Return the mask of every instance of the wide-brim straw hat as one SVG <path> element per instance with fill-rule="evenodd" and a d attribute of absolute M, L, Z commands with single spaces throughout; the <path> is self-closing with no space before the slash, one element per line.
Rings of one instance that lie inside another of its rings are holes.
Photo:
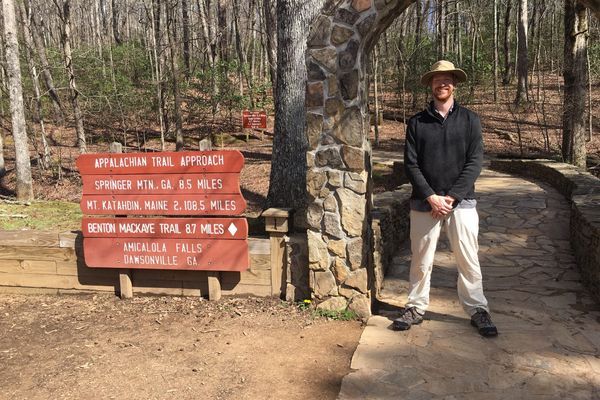
<path fill-rule="evenodd" d="M 433 64 L 430 71 L 429 71 L 422 76 L 420 82 L 425 86 L 429 86 L 432 76 L 438 73 L 450 73 L 454 75 L 457 82 L 465 82 L 467 79 L 467 75 L 462 69 L 456 68 L 452 62 L 444 60 L 440 60 Z"/>

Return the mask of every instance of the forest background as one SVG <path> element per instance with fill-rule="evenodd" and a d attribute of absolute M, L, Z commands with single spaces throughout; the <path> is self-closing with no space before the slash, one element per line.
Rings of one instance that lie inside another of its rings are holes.
<path fill-rule="evenodd" d="M 271 176 L 270 187 L 281 187 L 280 193 L 268 193 L 269 171 L 286 169 L 285 160 L 270 158 L 276 147 L 287 144 L 273 140 L 275 135 L 287 136 L 286 127 L 273 121 L 275 105 L 278 101 L 277 80 L 283 67 L 276 59 L 299 44 L 284 37 L 294 3 L 310 6 L 311 1 L 231 0 L 2 0 L 0 63 L 0 194 L 5 198 L 32 199 L 79 201 L 81 180 L 73 162 L 81 152 L 105 152 L 112 141 L 122 142 L 126 151 L 192 150 L 205 138 L 215 147 L 242 148 L 248 162 L 243 192 L 258 211 L 267 205 L 294 206 L 284 177 Z M 487 153 L 515 157 L 545 157 L 574 163 L 598 175 L 600 171 L 600 140 L 597 136 L 598 79 L 600 72 L 600 22 L 576 1 L 549 0 L 419 0 L 408 7 L 382 35 L 369 57 L 370 112 L 384 117 L 372 126 L 371 137 L 374 147 L 401 152 L 404 134 L 404 120 L 427 104 L 428 90 L 419 84 L 419 77 L 439 58 L 449 59 L 468 73 L 470 80 L 459 88 L 459 100 L 482 115 Z M 267 110 L 271 120 L 266 135 L 241 130 L 241 113 L 243 109 Z M 17 74 L 22 86 L 22 128 L 15 126 L 15 105 L 10 102 Z M 19 147 L 24 161 L 31 162 L 32 189 L 19 187 Z M 14 8 L 14 27 L 6 11 Z M 575 47 L 575 60 L 566 57 Z M 576 113 L 579 121 L 569 120 Z M 571 86 L 580 91 L 565 91 Z"/>

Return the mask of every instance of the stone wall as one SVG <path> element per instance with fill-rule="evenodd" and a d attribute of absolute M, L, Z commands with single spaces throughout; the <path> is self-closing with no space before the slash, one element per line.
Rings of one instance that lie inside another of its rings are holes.
<path fill-rule="evenodd" d="M 307 157 L 307 181 L 308 203 L 307 207 L 309 280 L 311 292 L 322 308 L 340 310 L 349 308 L 365 318 L 370 315 L 370 289 L 373 279 L 371 242 L 372 235 L 369 217 L 371 210 L 371 150 L 368 138 L 369 129 L 367 73 L 368 56 L 380 33 L 414 0 L 347 0 L 329 2 L 314 21 L 308 38 L 306 55 L 308 76 L 305 99 L 306 111 L 306 128 L 309 146 Z"/>
<path fill-rule="evenodd" d="M 286 287 L 285 296 L 287 301 L 300 301 L 306 299 L 310 299 L 309 276 L 307 267 L 308 263 L 308 249 L 306 237 L 305 233 L 290 233 L 286 242 Z"/>
<path fill-rule="evenodd" d="M 571 201 L 571 209 L 570 232 L 571 244 L 584 282 L 590 289 L 596 300 L 600 302 L 600 180 L 587 172 L 583 172 L 571 165 L 547 160 L 492 160 L 491 168 L 500 171 L 535 178 L 550 184 Z"/>
<path fill-rule="evenodd" d="M 372 211 L 372 226 L 374 243 L 373 256 L 373 262 L 374 278 L 372 294 L 377 299 L 383 286 L 383 280 L 389 266 L 391 265 L 393 257 L 398 250 L 400 244 L 409 238 L 409 216 L 410 210 L 409 203 L 411 192 L 411 188 L 410 184 L 405 184 L 395 191 L 391 191 L 378 194 L 374 196 L 374 207 Z"/>

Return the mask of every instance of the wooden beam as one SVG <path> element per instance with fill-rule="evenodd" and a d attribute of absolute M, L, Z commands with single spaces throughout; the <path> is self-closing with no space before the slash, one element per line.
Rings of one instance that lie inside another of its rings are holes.
<path fill-rule="evenodd" d="M 271 250 L 271 294 L 275 296 L 280 296 L 284 291 L 282 288 L 282 282 L 286 281 L 283 276 L 284 266 L 286 264 L 285 255 L 285 233 L 275 232 L 270 232 Z"/>
<path fill-rule="evenodd" d="M 285 253 L 286 245 L 286 233 L 290 230 L 289 221 L 291 213 L 291 209 L 283 208 L 271 208 L 264 211 L 262 215 L 265 219 L 265 230 L 270 233 L 271 261 L 271 294 L 274 296 L 281 296 L 285 294 L 285 287 L 283 286 L 286 282 L 287 266 L 287 258 Z"/>

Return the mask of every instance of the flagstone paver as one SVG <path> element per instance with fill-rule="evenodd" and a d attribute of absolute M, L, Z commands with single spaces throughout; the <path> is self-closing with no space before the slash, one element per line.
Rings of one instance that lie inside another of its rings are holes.
<path fill-rule="evenodd" d="M 380 299 L 384 306 L 380 314 L 370 318 L 352 361 L 352 372 L 344 378 L 339 399 L 462 399 L 600 399 L 600 307 L 583 287 L 569 243 L 569 204 L 559 193 L 547 185 L 485 169 L 477 184 L 480 219 L 480 258 L 484 279 L 484 290 L 490 304 L 492 315 L 500 333 L 496 338 L 481 338 L 470 324 L 458 301 L 456 290 L 456 267 L 445 238 L 440 241 L 432 275 L 431 305 L 424 322 L 404 332 L 391 331 L 391 321 L 406 301 L 409 255 L 408 242 L 402 245 L 386 278 Z"/>

